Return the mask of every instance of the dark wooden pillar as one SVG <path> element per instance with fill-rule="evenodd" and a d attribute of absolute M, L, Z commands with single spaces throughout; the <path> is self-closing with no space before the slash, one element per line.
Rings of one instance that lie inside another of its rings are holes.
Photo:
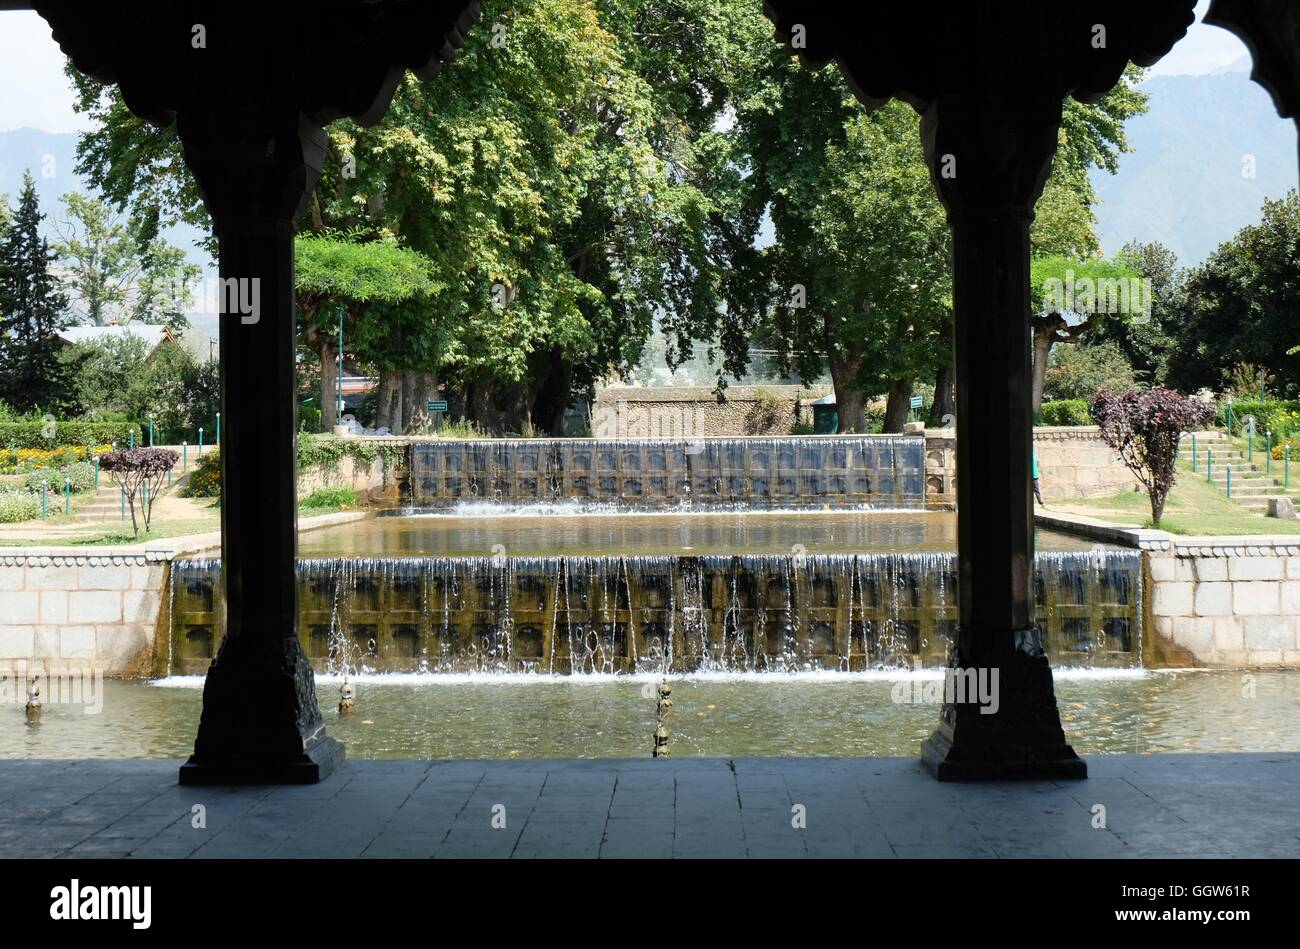
<path fill-rule="evenodd" d="M 922 124 L 928 160 L 949 215 L 954 239 L 954 290 L 958 457 L 957 464 L 960 627 L 950 665 L 955 674 L 986 683 L 990 696 L 965 693 L 965 701 L 946 703 L 937 729 L 922 747 L 925 764 L 939 779 L 1086 777 L 1086 768 L 1065 740 L 1056 706 L 1051 673 L 1034 616 L 1031 452 L 1033 428 L 1031 403 L 1029 315 L 1029 228 L 1056 146 L 1062 101 L 1054 96 L 1017 102 L 993 96 L 945 96 L 927 108 Z"/>
<path fill-rule="evenodd" d="M 212 214 L 219 243 L 222 310 L 220 332 L 222 404 L 222 542 L 226 634 L 205 681 L 203 711 L 193 755 L 179 772 L 182 784 L 263 782 L 304 783 L 318 781 L 343 759 L 343 746 L 326 734 L 316 699 L 313 673 L 297 638 L 296 513 L 295 325 L 293 244 L 296 216 L 318 177 L 324 153 L 324 132 L 292 108 L 271 106 L 235 117 L 220 109 L 181 112 L 177 121 L 188 161 Z"/>

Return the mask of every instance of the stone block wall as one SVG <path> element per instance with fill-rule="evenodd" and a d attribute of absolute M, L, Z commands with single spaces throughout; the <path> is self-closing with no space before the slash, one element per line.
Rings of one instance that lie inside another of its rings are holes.
<path fill-rule="evenodd" d="M 147 674 L 151 661 L 166 561 L 141 554 L 102 556 L 17 552 L 6 552 L 0 559 L 0 668 L 22 660 L 30 671 L 42 666 L 55 670 L 74 665 L 100 670 L 107 675 Z"/>
<path fill-rule="evenodd" d="M 666 387 L 610 386 L 598 389 L 592 409 L 592 433 L 597 438 L 620 438 L 770 435 L 788 435 L 797 421 L 813 423 L 810 402 L 827 394 L 830 388 L 805 389 L 799 386 L 731 386 L 726 391 L 726 401 L 719 404 L 712 390 L 704 387 Z M 796 402 L 800 407 L 801 418 L 796 418 Z"/>
<path fill-rule="evenodd" d="M 1038 455 L 1042 496 L 1046 502 L 1078 498 L 1102 497 L 1132 490 L 1138 485 L 1134 476 L 1116 457 L 1116 452 L 1103 442 L 1096 426 L 1074 427 L 1037 427 L 1034 432 L 1034 444 Z"/>
<path fill-rule="evenodd" d="M 1169 555 L 1150 555 L 1149 567 L 1153 585 L 1151 612 L 1156 633 L 1192 654 L 1206 666 L 1259 667 L 1300 665 L 1300 538 L 1273 539 L 1244 537 L 1176 543 Z"/>

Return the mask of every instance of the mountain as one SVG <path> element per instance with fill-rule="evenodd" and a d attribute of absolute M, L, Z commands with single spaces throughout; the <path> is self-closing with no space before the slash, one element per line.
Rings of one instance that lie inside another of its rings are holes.
<path fill-rule="evenodd" d="M 1278 199 L 1297 184 L 1297 130 L 1294 122 L 1279 118 L 1266 92 L 1248 78 L 1249 62 L 1238 61 L 1207 75 L 1167 75 L 1150 78 L 1139 87 L 1148 94 L 1148 112 L 1129 121 L 1125 130 L 1133 152 L 1122 155 L 1117 175 L 1094 171 L 1092 180 L 1101 203 L 1097 210 L 1102 248 L 1109 256 L 1130 239 L 1161 241 L 1178 255 L 1180 266 L 1196 265 L 1243 226 L 1257 222 L 1264 198 Z M 1254 178 L 1243 175 L 1248 155 L 1254 156 Z"/>
<path fill-rule="evenodd" d="M 57 238 L 54 221 L 64 213 L 59 198 L 71 191 L 90 191 L 74 170 L 78 135 L 74 133 L 51 133 L 29 128 L 0 131 L 0 196 L 13 208 L 21 187 L 24 173 L 30 171 L 34 180 L 41 210 L 46 216 L 41 230 L 52 241 Z M 203 236 L 198 228 L 185 224 L 163 230 L 163 236 L 173 244 L 184 249 L 188 260 L 202 268 L 207 276 L 215 276 L 215 268 L 207 253 L 194 245 Z M 217 315 L 194 310 L 188 314 L 193 327 L 216 335 Z"/>

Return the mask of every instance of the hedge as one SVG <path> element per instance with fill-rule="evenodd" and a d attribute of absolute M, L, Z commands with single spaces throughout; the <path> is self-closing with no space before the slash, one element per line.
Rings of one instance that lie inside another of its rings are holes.
<path fill-rule="evenodd" d="M 1256 423 L 1256 434 L 1262 437 L 1266 431 L 1272 431 L 1275 436 L 1283 437 L 1300 433 L 1300 401 L 1253 400 L 1232 402 L 1234 430 L 1236 434 L 1244 434 L 1241 421 L 1248 416 L 1254 416 Z M 1218 403 L 1216 422 L 1221 426 L 1226 426 L 1228 405 L 1225 400 Z"/>
<path fill-rule="evenodd" d="M 1084 426 L 1094 424 L 1087 401 L 1080 399 L 1051 401 L 1042 404 L 1040 414 L 1041 424 L 1045 426 Z"/>
<path fill-rule="evenodd" d="M 142 435 L 140 427 L 132 423 L 116 421 L 110 422 L 64 421 L 28 421 L 24 422 L 0 422 L 0 447 L 14 448 L 47 449 L 63 446 L 98 446 L 114 443 L 122 447 L 130 443 L 130 433 L 134 431 L 134 443 L 137 447 L 142 445 Z"/>

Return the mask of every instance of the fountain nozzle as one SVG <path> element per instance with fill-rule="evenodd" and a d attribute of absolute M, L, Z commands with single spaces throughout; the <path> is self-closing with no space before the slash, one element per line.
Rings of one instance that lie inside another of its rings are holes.
<path fill-rule="evenodd" d="M 38 724 L 41 717 L 42 708 L 39 681 L 33 683 L 28 692 L 25 708 L 26 720 L 28 724 Z"/>
<path fill-rule="evenodd" d="M 346 678 L 340 689 L 340 697 L 338 707 L 339 716 L 346 716 L 354 713 L 355 709 L 355 692 L 353 687 Z"/>

